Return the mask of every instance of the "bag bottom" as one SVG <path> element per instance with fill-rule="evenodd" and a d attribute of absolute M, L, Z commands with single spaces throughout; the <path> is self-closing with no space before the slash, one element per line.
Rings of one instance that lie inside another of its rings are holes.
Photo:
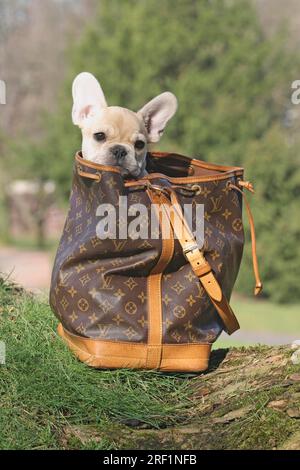
<path fill-rule="evenodd" d="M 133 343 L 117 341 L 105 341 L 78 336 L 67 331 L 60 322 L 58 326 L 58 332 L 78 359 L 91 367 L 105 369 L 123 368 L 134 369 L 148 369 L 147 364 L 148 345 L 144 343 Z M 212 344 L 186 343 L 184 344 L 163 344 L 162 348 L 160 365 L 157 370 L 169 372 L 175 371 L 182 372 L 198 372 L 205 371 L 208 367 L 209 358 Z"/>

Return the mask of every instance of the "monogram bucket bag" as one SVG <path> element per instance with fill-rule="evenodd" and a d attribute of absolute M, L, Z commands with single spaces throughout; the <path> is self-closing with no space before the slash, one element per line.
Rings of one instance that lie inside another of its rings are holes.
<path fill-rule="evenodd" d="M 58 332 L 78 358 L 90 366 L 98 368 L 121 368 L 154 369 L 164 371 L 197 372 L 207 369 L 212 345 L 224 329 L 230 335 L 240 327 L 230 306 L 229 301 L 242 259 L 244 236 L 242 217 L 242 203 L 244 199 L 250 224 L 256 296 L 262 289 L 258 269 L 253 218 L 243 189 L 253 191 L 252 184 L 243 180 L 243 168 L 210 164 L 173 153 L 149 153 L 147 157 L 147 176 L 137 180 L 124 180 L 117 167 L 103 166 L 84 160 L 80 152 L 75 157 L 74 170 L 69 210 L 53 267 L 50 295 L 50 304 L 59 321 Z M 113 237 L 99 237 L 99 207 L 106 209 L 108 225 L 116 214 L 116 227 L 110 227 Z M 203 215 L 202 238 L 200 244 L 193 229 L 200 213 L 193 211 L 189 222 L 183 209 L 186 205 L 200 207 Z M 130 236 L 132 216 L 141 205 L 145 208 L 140 227 L 148 235 L 143 237 Z M 121 214 L 121 200 L 126 200 L 128 219 Z M 155 218 L 155 229 L 150 232 L 150 226 Z"/>

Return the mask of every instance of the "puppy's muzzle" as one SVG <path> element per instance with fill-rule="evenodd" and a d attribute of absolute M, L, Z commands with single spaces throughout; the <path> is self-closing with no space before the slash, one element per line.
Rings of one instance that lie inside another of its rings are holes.
<path fill-rule="evenodd" d="M 115 158 L 117 162 L 122 162 L 126 156 L 127 155 L 127 151 L 126 148 L 121 145 L 116 145 L 110 149 L 112 154 Z"/>

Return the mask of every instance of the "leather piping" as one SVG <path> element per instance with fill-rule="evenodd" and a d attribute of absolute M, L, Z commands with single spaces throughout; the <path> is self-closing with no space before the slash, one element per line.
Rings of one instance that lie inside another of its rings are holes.
<path fill-rule="evenodd" d="M 95 180 L 95 181 L 100 182 L 101 178 L 101 175 L 98 173 L 92 174 L 94 173 L 88 173 L 83 171 L 79 168 L 77 168 L 77 171 L 79 176 L 89 178 Z"/>
<path fill-rule="evenodd" d="M 162 273 L 172 259 L 174 250 L 174 241 L 173 237 L 167 238 L 162 238 L 162 249 L 159 261 L 150 274 L 147 279 L 148 311 L 148 339 L 147 348 L 146 369 L 158 369 L 160 366 L 162 355 L 162 304 L 161 287 Z M 161 208 L 161 196 L 154 192 L 147 190 L 148 196 L 152 204 L 159 205 Z M 159 224 L 162 226 L 165 219 L 161 213 L 157 213 Z"/>
<path fill-rule="evenodd" d="M 141 179 L 134 181 L 126 181 L 124 184 L 125 187 L 131 187 L 142 183 L 148 180 L 156 179 L 157 178 L 164 179 L 172 183 L 177 183 L 181 184 L 186 183 L 206 182 L 211 181 L 228 179 L 230 177 L 239 176 L 243 176 L 243 171 L 227 171 L 222 174 L 216 173 L 216 174 L 203 177 L 199 176 L 181 177 L 169 177 L 161 173 L 152 173 L 146 176 Z"/>
<path fill-rule="evenodd" d="M 223 171 L 232 170 L 243 171 L 243 167 L 232 166 L 228 166 L 217 164 L 210 163 L 200 160 L 184 156 L 179 154 L 166 152 L 151 152 L 151 155 L 155 158 L 162 158 L 172 156 L 172 158 L 174 158 L 182 161 L 183 160 L 192 164 L 199 167 L 212 170 L 216 170 Z"/>
<path fill-rule="evenodd" d="M 106 341 L 78 336 L 67 331 L 60 322 L 58 326 L 58 333 L 63 338 L 79 360 L 92 367 L 105 369 L 112 368 L 120 368 L 143 369 L 147 368 L 147 357 L 148 345 L 141 343 L 134 343 L 118 341 Z M 211 344 L 205 343 L 184 343 L 182 344 L 163 344 L 162 348 L 161 359 L 159 370 L 166 371 L 180 370 L 182 372 L 200 372 L 207 369 L 211 348 Z"/>
<path fill-rule="evenodd" d="M 111 172 L 118 173 L 120 174 L 120 170 L 116 167 L 112 166 L 98 164 L 84 159 L 81 155 L 81 152 L 77 152 L 75 158 L 77 164 L 86 166 L 87 167 L 101 171 L 107 171 Z"/>
<path fill-rule="evenodd" d="M 187 183 L 202 182 L 226 179 L 230 177 L 243 175 L 243 168 L 210 164 L 194 159 L 192 159 L 171 153 L 172 157 L 186 159 L 193 165 L 206 169 L 215 170 L 217 174 L 206 176 L 198 176 L 176 177 L 169 177 L 161 173 L 152 173 L 138 180 L 130 181 L 125 182 L 125 187 L 130 187 L 151 179 L 158 178 L 162 178 L 174 183 Z M 77 152 L 75 158 L 78 174 L 83 173 L 82 176 L 96 180 L 96 178 L 87 172 L 83 172 L 81 166 L 82 165 L 89 168 L 101 171 L 113 172 L 120 174 L 120 171 L 117 167 L 97 164 L 87 160 L 83 159 L 80 152 Z M 170 154 L 161 154 L 153 152 L 155 153 L 151 153 L 152 156 L 161 158 L 169 156 Z M 217 173 L 222 170 L 222 174 Z"/>

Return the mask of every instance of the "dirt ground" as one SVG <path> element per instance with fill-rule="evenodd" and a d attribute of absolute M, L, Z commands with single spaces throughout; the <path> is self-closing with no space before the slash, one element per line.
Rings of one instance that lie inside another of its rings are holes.
<path fill-rule="evenodd" d="M 189 381 L 193 392 L 190 403 L 190 416 L 181 424 L 160 429 L 154 429 L 138 420 L 126 420 L 124 424 L 111 424 L 100 426 L 88 424 L 65 426 L 61 438 L 62 448 L 91 448 L 92 443 L 108 442 L 115 449 L 137 449 L 224 450 L 240 449 L 263 450 L 300 450 L 300 417 L 299 394 L 300 375 L 296 366 L 292 366 L 290 361 L 291 351 L 290 347 L 277 347 L 269 348 L 264 346 L 245 349 L 219 350 L 212 353 L 209 371 Z"/>

